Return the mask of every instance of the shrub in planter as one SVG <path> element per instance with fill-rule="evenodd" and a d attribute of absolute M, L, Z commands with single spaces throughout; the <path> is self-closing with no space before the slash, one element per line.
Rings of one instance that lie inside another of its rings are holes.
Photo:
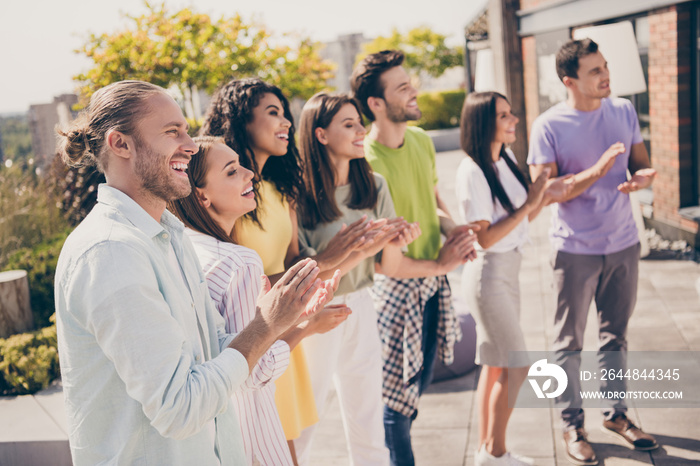
<path fill-rule="evenodd" d="M 422 118 L 416 122 L 416 125 L 426 130 L 444 129 L 458 127 L 462 108 L 466 95 L 464 90 L 454 90 L 450 91 L 437 91 L 420 93 L 417 98 L 419 107 L 422 112 Z"/>
<path fill-rule="evenodd" d="M 31 394 L 46 388 L 60 374 L 57 347 L 56 325 L 48 327 L 33 332 L 14 335 L 6 339 L 0 339 L 0 393 L 6 395 L 16 395 Z M 55 316 L 50 319 L 55 321 Z"/>
<path fill-rule="evenodd" d="M 31 305 L 33 311 L 35 328 L 41 328 L 50 325 L 50 316 L 55 312 L 54 293 L 54 278 L 57 260 L 68 233 L 64 232 L 31 248 L 20 249 L 9 257 L 5 270 L 27 270 Z"/>

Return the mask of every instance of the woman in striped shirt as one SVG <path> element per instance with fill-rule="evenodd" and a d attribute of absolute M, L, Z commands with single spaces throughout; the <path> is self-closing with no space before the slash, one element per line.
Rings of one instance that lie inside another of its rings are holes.
<path fill-rule="evenodd" d="M 201 149 L 190 161 L 188 169 L 192 191 L 189 196 L 171 203 L 170 208 L 187 226 L 186 232 L 193 244 L 206 277 L 209 292 L 219 311 L 224 316 L 227 332 L 239 332 L 255 317 L 257 298 L 261 291 L 262 261 L 256 252 L 233 242 L 232 234 L 235 220 L 257 207 L 252 187 L 253 172 L 240 165 L 238 156 L 221 138 L 204 137 L 195 139 Z M 276 342 L 252 370 L 242 390 L 232 395 L 232 404 L 237 413 L 243 436 L 248 464 L 289 465 L 293 463 L 274 401 L 274 382 L 288 367 L 290 349 L 297 345 L 304 336 L 329 330 L 345 319 L 350 312 L 346 306 L 329 306 L 317 316 L 292 328 Z M 262 282 L 263 294 L 270 287 L 266 277 Z M 338 275 L 325 286 L 337 287 Z"/>

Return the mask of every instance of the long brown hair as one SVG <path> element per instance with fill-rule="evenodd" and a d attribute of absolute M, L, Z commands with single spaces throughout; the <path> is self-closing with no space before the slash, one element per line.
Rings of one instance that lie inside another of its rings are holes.
<path fill-rule="evenodd" d="M 187 170 L 192 192 L 187 197 L 169 202 L 168 209 L 182 221 L 187 227 L 213 237 L 223 242 L 235 243 L 231 232 L 225 232 L 221 227 L 210 215 L 198 198 L 196 188 L 202 188 L 206 186 L 206 176 L 208 167 L 207 158 L 213 146 L 217 144 L 227 145 L 222 137 L 205 136 L 194 138 L 194 142 L 200 147 L 198 151 L 189 162 Z"/>
<path fill-rule="evenodd" d="M 496 132 L 496 101 L 501 98 L 508 102 L 507 98 L 498 92 L 473 92 L 468 95 L 465 101 L 461 116 L 460 127 L 461 147 L 474 161 L 482 170 L 491 191 L 493 202 L 497 199 L 507 212 L 511 213 L 515 210 L 502 185 L 495 169 L 491 149 L 491 145 L 494 140 Z M 507 154 L 504 143 L 501 147 L 500 155 L 520 183 L 528 190 L 528 184 L 522 172 Z"/>
<path fill-rule="evenodd" d="M 318 93 L 307 102 L 302 111 L 300 119 L 300 150 L 303 162 L 305 192 L 299 205 L 299 209 L 303 226 L 310 229 L 321 223 L 331 222 L 342 215 L 335 198 L 335 169 L 330 159 L 326 146 L 320 143 L 315 134 L 317 128 L 327 128 L 338 111 L 346 104 L 352 104 L 360 116 L 361 111 L 357 101 L 346 95 L 333 95 L 325 93 Z M 372 209 L 377 205 L 378 194 L 371 167 L 365 158 L 350 160 L 349 179 L 351 191 L 347 206 L 352 209 Z"/>

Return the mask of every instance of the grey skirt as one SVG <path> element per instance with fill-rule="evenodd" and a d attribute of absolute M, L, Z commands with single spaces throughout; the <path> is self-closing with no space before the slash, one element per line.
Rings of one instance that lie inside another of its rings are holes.
<path fill-rule="evenodd" d="M 464 265 L 462 280 L 462 287 L 470 310 L 477 324 L 477 338 L 476 363 L 496 367 L 523 367 L 529 365 L 524 353 L 514 354 L 509 353 L 526 351 L 523 333 L 520 324 L 520 299 L 519 276 L 521 261 L 521 255 L 518 249 L 507 252 L 490 252 L 479 251 L 477 259 Z"/>

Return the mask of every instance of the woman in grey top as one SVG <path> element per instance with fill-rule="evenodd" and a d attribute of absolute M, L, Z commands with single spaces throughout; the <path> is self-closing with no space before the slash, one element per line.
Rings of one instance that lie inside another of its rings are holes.
<path fill-rule="evenodd" d="M 376 322 L 377 317 L 369 292 L 376 266 L 384 273 L 390 273 L 398 268 L 404 259 L 402 249 L 421 233 L 417 224 L 409 224 L 400 218 L 396 218 L 392 200 L 385 180 L 372 172 L 364 156 L 363 144 L 365 131 L 357 104 L 347 96 L 320 93 L 311 98 L 302 111 L 300 127 L 300 150 L 304 166 L 305 195 L 298 204 L 300 253 L 309 256 L 322 252 L 336 233 L 364 216 L 372 221 L 386 223 L 375 231 L 368 247 L 352 253 L 339 267 L 343 275 L 333 304 L 347 304 L 354 311 L 347 320 L 330 332 L 309 338 L 304 343 L 315 400 L 321 415 L 333 379 L 339 397 L 352 464 L 375 465 L 389 465 L 389 456 L 384 444 L 381 389 L 382 384 L 381 349 Z M 295 447 L 300 465 L 308 462 L 311 442 L 315 426 L 304 430 Z"/>

